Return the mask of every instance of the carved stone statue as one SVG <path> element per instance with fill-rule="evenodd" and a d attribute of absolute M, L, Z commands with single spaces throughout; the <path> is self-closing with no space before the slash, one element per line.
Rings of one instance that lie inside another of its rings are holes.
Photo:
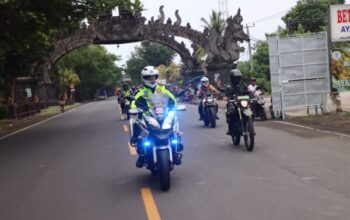
<path fill-rule="evenodd" d="M 239 54 L 242 50 L 237 42 L 249 41 L 249 37 L 244 33 L 242 23 L 242 17 L 239 9 L 236 15 L 227 19 L 227 26 L 223 36 L 214 29 L 210 30 L 206 27 L 202 33 L 192 29 L 189 22 L 185 26 L 181 26 L 182 20 L 177 9 L 175 12 L 176 20 L 172 25 L 172 21 L 169 17 L 164 24 L 165 15 L 163 10 L 164 6 L 160 6 L 158 19 L 155 21 L 153 15 L 146 25 L 145 23 L 146 19 L 140 12 L 131 13 L 127 12 L 116 17 L 105 16 L 110 19 L 89 20 L 89 26 L 84 25 L 68 37 L 64 35 L 61 36 L 57 35 L 52 39 L 55 46 L 54 50 L 43 66 L 43 71 L 44 75 L 48 73 L 55 62 L 66 53 L 76 48 L 90 43 L 101 44 L 116 44 L 146 40 L 157 42 L 173 49 L 178 52 L 187 68 L 202 68 L 206 65 L 195 60 L 195 53 L 199 47 L 203 47 L 207 54 L 207 63 L 216 64 L 231 64 L 239 58 Z M 192 41 L 192 47 L 195 51 L 191 54 L 183 42 L 178 43 L 174 37 L 181 37 Z"/>
<path fill-rule="evenodd" d="M 156 23 L 163 24 L 164 23 L 165 15 L 163 10 L 164 6 L 162 4 L 162 7 L 161 5 L 159 9 L 160 15 L 156 21 Z"/>
<path fill-rule="evenodd" d="M 179 10 L 177 10 L 176 9 L 175 14 L 177 20 L 174 22 L 174 26 L 180 26 L 182 21 L 180 16 L 179 15 Z"/>

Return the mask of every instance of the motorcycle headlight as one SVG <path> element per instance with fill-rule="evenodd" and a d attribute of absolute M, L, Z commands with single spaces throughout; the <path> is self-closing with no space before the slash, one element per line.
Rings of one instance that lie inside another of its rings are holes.
<path fill-rule="evenodd" d="M 160 126 L 156 119 L 155 119 L 152 117 L 147 116 L 146 118 L 145 116 L 145 120 L 146 120 L 148 125 L 149 125 L 151 129 L 156 130 L 160 129 Z"/>
<path fill-rule="evenodd" d="M 241 100 L 240 103 L 243 108 L 244 106 L 244 108 L 248 106 L 248 101 L 246 100 Z"/>
<path fill-rule="evenodd" d="M 171 128 L 172 126 L 175 115 L 175 113 L 176 112 L 173 111 L 169 112 L 162 125 L 162 129 L 166 130 Z"/>

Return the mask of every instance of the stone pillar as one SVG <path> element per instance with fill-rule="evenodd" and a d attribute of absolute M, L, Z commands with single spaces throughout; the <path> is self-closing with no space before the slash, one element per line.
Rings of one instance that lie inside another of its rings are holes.
<path fill-rule="evenodd" d="M 236 67 L 236 65 L 234 64 L 220 63 L 222 64 L 209 64 L 207 68 L 207 75 L 213 85 L 223 87 L 228 84 L 230 84 L 230 71 Z"/>

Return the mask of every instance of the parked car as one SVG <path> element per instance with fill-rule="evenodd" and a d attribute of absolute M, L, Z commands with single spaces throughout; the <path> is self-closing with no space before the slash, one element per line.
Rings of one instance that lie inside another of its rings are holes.
<path fill-rule="evenodd" d="M 107 94 L 106 90 L 102 89 L 98 89 L 95 94 L 95 100 L 103 100 L 107 99 Z"/>

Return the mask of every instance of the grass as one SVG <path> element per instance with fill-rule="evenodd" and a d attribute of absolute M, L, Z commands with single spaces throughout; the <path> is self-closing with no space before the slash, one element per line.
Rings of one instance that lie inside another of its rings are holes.
<path fill-rule="evenodd" d="M 53 116 L 61 113 L 59 107 L 57 106 L 53 106 L 45 109 L 41 110 L 41 112 L 36 114 L 29 117 L 25 117 L 17 120 L 15 119 L 6 119 L 0 120 L 0 137 L 21 129 L 23 128 L 31 125 L 49 118 Z M 76 104 L 66 105 L 65 107 L 65 111 L 71 110 L 71 109 L 79 107 L 82 103 L 74 103 Z"/>
<path fill-rule="evenodd" d="M 344 115 L 345 117 L 350 119 L 350 112 L 344 112 Z"/>
<path fill-rule="evenodd" d="M 60 113 L 60 109 L 59 106 L 53 106 L 49 107 L 47 109 L 43 109 L 40 114 L 41 115 L 52 115 Z M 71 110 L 71 109 L 79 107 L 82 104 L 80 103 L 73 103 L 75 104 L 67 105 L 65 107 L 65 111 Z"/>

